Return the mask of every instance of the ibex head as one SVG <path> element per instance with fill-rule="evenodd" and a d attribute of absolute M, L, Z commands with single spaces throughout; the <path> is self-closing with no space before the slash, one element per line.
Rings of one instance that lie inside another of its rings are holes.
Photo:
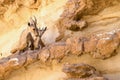
<path fill-rule="evenodd" d="M 37 25 L 36 27 L 37 23 L 37 20 L 35 16 L 31 17 L 30 16 L 30 21 L 28 22 L 29 32 L 34 35 L 38 36 L 39 35 Z"/>
<path fill-rule="evenodd" d="M 28 22 L 28 26 L 32 27 L 36 27 L 37 21 L 36 17 L 34 16 L 32 17 L 30 17 L 30 21 Z"/>

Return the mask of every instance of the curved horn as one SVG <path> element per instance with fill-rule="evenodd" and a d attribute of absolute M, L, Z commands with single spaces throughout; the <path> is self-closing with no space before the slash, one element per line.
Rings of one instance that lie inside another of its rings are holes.
<path fill-rule="evenodd" d="M 33 17 L 30 17 L 30 23 L 34 22 L 35 21 L 31 18 Z"/>
<path fill-rule="evenodd" d="M 34 22 L 37 23 L 37 20 L 35 16 L 33 16 L 34 18 Z"/>

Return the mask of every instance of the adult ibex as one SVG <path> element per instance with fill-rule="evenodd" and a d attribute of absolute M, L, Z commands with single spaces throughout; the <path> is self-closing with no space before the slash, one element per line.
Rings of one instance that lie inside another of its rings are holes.
<path fill-rule="evenodd" d="M 20 36 L 19 42 L 18 43 L 15 48 L 11 50 L 11 53 L 14 53 L 18 51 L 20 52 L 25 50 L 29 48 L 32 49 L 34 49 L 34 40 L 39 36 L 38 29 L 36 25 L 37 24 L 37 20 L 34 16 L 34 20 L 33 18 L 30 18 L 30 22 L 29 20 L 27 29 L 24 30 Z"/>

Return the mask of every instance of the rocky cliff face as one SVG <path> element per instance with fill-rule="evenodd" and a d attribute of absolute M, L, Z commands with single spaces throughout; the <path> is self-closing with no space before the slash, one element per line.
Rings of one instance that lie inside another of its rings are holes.
<path fill-rule="evenodd" d="M 32 54 L 29 51 L 20 55 L 18 54 L 10 56 L 7 58 L 3 58 L 0 62 L 0 70 L 2 70 L 1 74 L 5 74 L 1 76 L 3 77 L 7 80 L 23 80 L 27 79 L 36 80 L 42 79 L 40 80 L 58 80 L 68 75 L 62 72 L 62 67 L 64 63 L 85 63 L 93 66 L 103 74 L 103 76 L 111 80 L 119 80 L 120 78 L 120 69 L 119 60 L 120 54 L 119 56 L 120 50 L 119 51 L 120 37 L 120 0 L 64 0 L 1 0 L 0 3 L 0 36 L 0 45 L 1 57 L 3 57 L 7 56 L 11 54 L 9 52 L 11 48 L 19 38 L 20 35 L 22 31 L 26 28 L 27 24 L 27 22 L 30 16 L 34 15 L 37 17 L 38 23 L 38 27 L 43 27 L 47 25 L 48 29 L 43 36 L 42 39 L 47 46 L 41 50 L 34 54 Z M 18 65 L 13 65 L 17 63 L 16 62 L 11 63 L 11 58 L 17 58 L 18 60 Z M 75 70 L 76 66 L 73 65 L 73 68 L 67 66 L 70 71 Z M 6 72 L 10 72 L 15 69 L 19 69 L 19 70 L 12 72 L 11 75 L 10 75 L 6 77 L 9 73 Z M 87 80 L 94 80 L 97 78 L 93 78 L 91 79 L 84 79 Z M 28 66 L 27 65 L 33 62 L 38 61 Z M 84 68 L 86 72 L 88 69 Z M 25 68 L 21 67 L 25 65 Z M 80 80 L 84 80 L 82 79 L 77 79 Z M 77 71 L 81 71 L 81 69 Z M 92 71 L 89 72 L 92 73 Z"/>

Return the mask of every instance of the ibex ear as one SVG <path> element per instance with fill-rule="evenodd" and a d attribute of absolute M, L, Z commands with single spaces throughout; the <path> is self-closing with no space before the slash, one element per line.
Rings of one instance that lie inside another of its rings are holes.
<path fill-rule="evenodd" d="M 30 26 L 30 22 L 28 22 L 28 26 Z"/>

